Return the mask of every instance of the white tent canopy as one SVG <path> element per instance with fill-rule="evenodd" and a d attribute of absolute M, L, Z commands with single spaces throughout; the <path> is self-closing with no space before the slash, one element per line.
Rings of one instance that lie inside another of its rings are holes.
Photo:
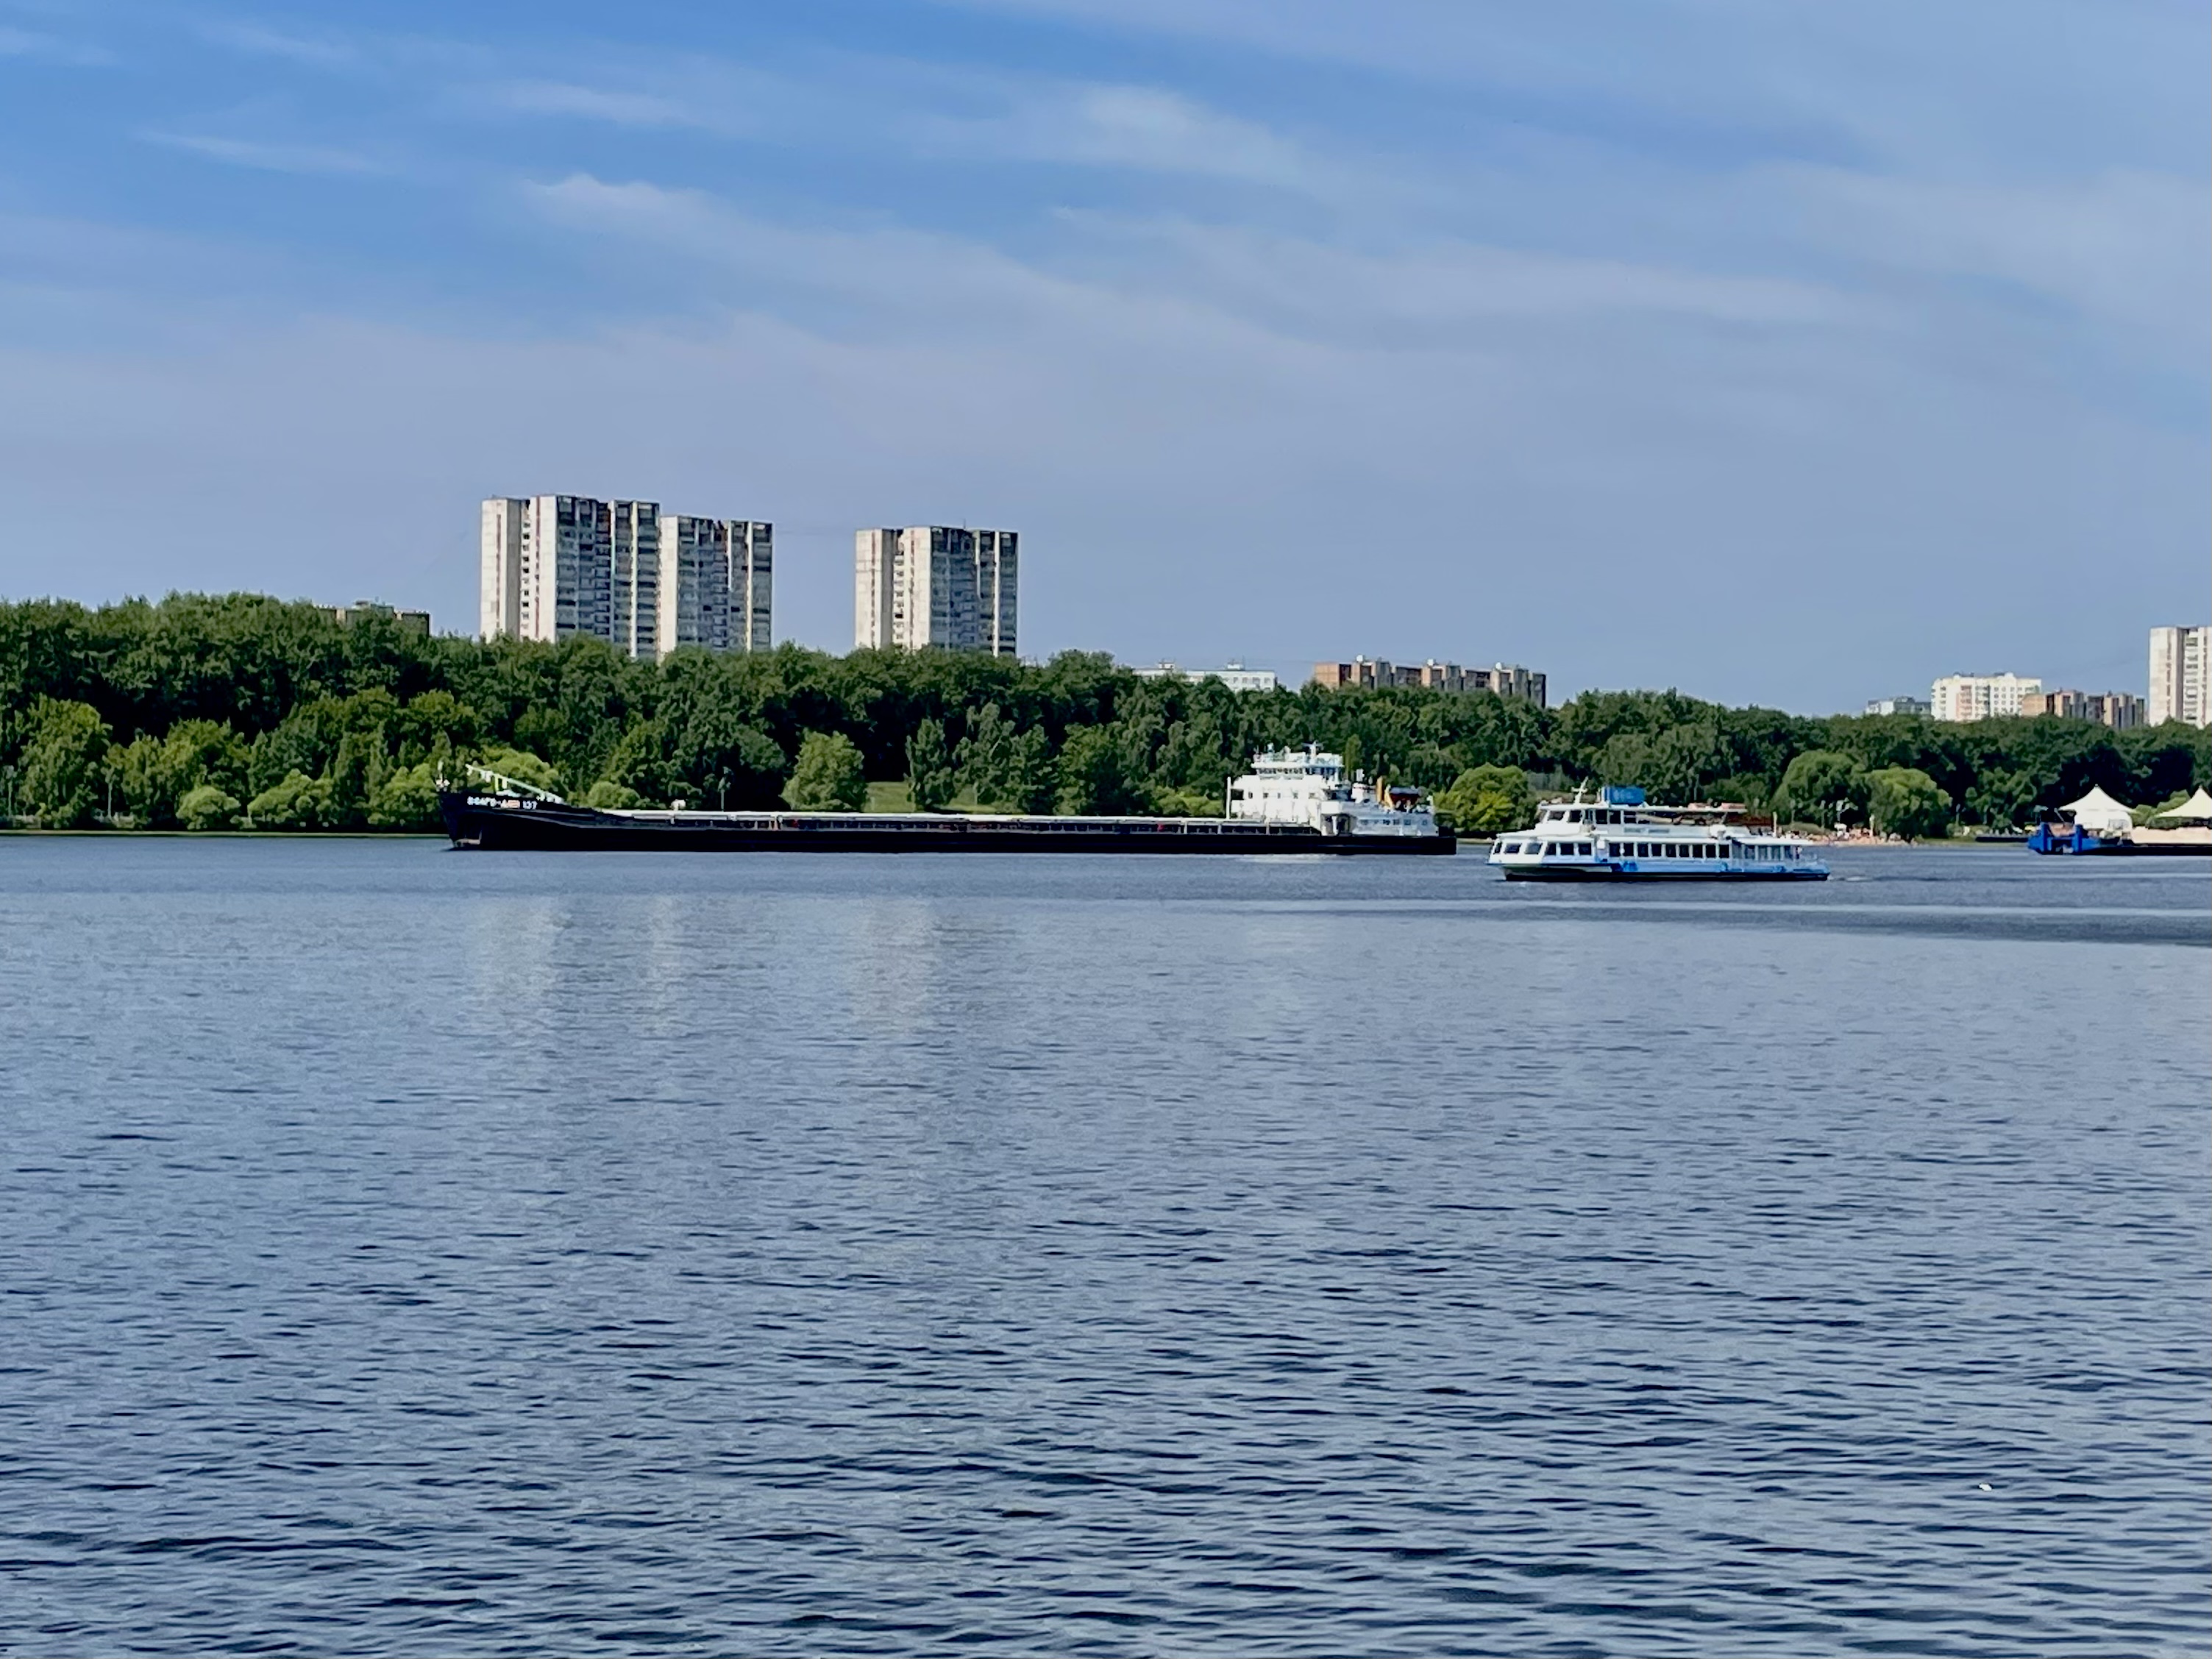
<path fill-rule="evenodd" d="M 2117 834 L 2131 830 L 2133 822 L 2130 810 L 2099 787 L 2093 787 L 2088 793 L 2063 808 L 2076 825 L 2094 834 Z"/>
<path fill-rule="evenodd" d="M 2159 820 L 2178 819 L 2201 822 L 2212 822 L 2212 795 L 2200 786 L 2188 800 L 2179 806 L 2155 815 Z"/>

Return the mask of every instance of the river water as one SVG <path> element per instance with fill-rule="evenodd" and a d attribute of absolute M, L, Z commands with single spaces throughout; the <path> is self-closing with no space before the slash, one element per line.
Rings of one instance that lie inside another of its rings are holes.
<path fill-rule="evenodd" d="M 1603 892 L 1505 886 L 1481 862 L 459 854 L 424 841 L 0 839 L 0 1651 L 30 1653 L 554 1651 L 1705 1654 L 2204 1652 L 2212 1625 L 2212 890 L 2202 865 L 2038 860 L 2017 850 L 1841 853 L 1821 888 Z"/>

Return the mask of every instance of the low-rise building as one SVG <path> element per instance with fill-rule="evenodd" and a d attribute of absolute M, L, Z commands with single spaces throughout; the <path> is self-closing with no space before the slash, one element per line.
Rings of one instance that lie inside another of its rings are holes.
<path fill-rule="evenodd" d="M 1932 719 L 1949 723 L 1968 723 L 1984 719 L 2019 715 L 2023 696 L 2043 690 L 2040 680 L 2008 673 L 1946 676 L 1933 682 L 1931 702 Z"/>
<path fill-rule="evenodd" d="M 2063 689 L 2026 694 L 2022 698 L 2019 713 L 2028 717 L 2047 716 L 2088 720 L 2117 730 L 2131 729 L 2144 724 L 2144 700 L 2125 692 L 2087 693 Z"/>
<path fill-rule="evenodd" d="M 1868 715 L 1896 715 L 1900 714 L 1925 716 L 1930 714 L 1931 705 L 1929 701 L 1909 696 L 1900 696 L 1868 701 L 1863 712 Z"/>
<path fill-rule="evenodd" d="M 1420 688 L 1454 691 L 1486 690 L 1546 706 L 1546 676 L 1520 666 L 1499 664 L 1488 668 L 1470 668 L 1431 659 L 1419 665 L 1398 665 L 1387 660 L 1356 657 L 1347 662 L 1317 662 L 1312 672 L 1312 683 L 1324 689 L 1370 688 Z"/>
<path fill-rule="evenodd" d="M 320 607 L 333 621 L 343 626 L 372 617 L 390 620 L 404 629 L 428 637 L 431 631 L 430 613 L 426 611 L 402 610 L 374 600 L 357 599 L 352 605 Z"/>
<path fill-rule="evenodd" d="M 1279 681 L 1274 671 L 1247 668 L 1242 663 L 1232 662 L 1222 668 L 1212 670 L 1185 669 L 1172 662 L 1164 661 L 1156 665 L 1134 668 L 1129 672 L 1142 678 L 1176 678 L 1194 685 L 1210 678 L 1220 680 L 1228 690 L 1237 692 L 1272 691 L 1279 688 Z"/>

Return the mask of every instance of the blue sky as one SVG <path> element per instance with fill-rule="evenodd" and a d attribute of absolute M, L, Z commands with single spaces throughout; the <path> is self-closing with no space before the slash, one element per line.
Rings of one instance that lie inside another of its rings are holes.
<path fill-rule="evenodd" d="M 154 6 L 0 0 L 0 593 L 104 598 L 185 587 L 428 604 L 445 627 L 473 625 L 475 502 L 487 493 L 624 494 L 778 525 L 778 635 L 839 650 L 850 643 L 850 532 L 860 525 L 966 521 L 1024 532 L 1024 646 L 1304 669 L 1337 654 L 1527 662 L 1573 690 L 1640 684 L 1820 712 L 1974 669 L 2141 690 L 2148 626 L 2212 617 L 2207 9 L 2187 3 L 1443 0 L 813 0 L 808 4 Z"/>

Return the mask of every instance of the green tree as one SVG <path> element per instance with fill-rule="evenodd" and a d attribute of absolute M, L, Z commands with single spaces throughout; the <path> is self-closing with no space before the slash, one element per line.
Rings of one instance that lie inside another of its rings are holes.
<path fill-rule="evenodd" d="M 1157 816 L 1166 817 L 1219 817 L 1224 804 L 1218 799 L 1194 790 L 1180 790 L 1163 786 L 1154 786 L 1150 793 L 1149 810 Z"/>
<path fill-rule="evenodd" d="M 437 787 L 433 765 L 428 761 L 416 766 L 393 769 L 376 783 L 364 814 L 367 823 L 374 828 L 414 832 L 434 831 L 441 827 Z"/>
<path fill-rule="evenodd" d="M 175 819 L 187 830 L 205 831 L 232 829 L 236 825 L 240 810 L 240 801 L 215 783 L 200 783 L 186 792 L 176 804 Z"/>
<path fill-rule="evenodd" d="M 1060 810 L 1072 815 L 1139 815 L 1149 811 L 1152 801 L 1141 775 L 1117 728 L 1093 726 L 1071 732 L 1059 758 Z"/>
<path fill-rule="evenodd" d="M 1464 770 L 1435 799 L 1436 810 L 1462 832 L 1471 836 L 1491 836 L 1527 828 L 1534 822 L 1535 800 L 1525 773 L 1516 768 L 1482 766 Z"/>
<path fill-rule="evenodd" d="M 944 726 L 936 720 L 923 720 L 906 744 L 909 798 L 915 811 L 939 811 L 950 802 L 957 788 L 957 777 L 947 752 Z"/>
<path fill-rule="evenodd" d="M 1008 799 L 1016 735 L 1013 725 L 1005 718 L 996 702 L 987 702 L 969 718 L 967 732 L 958 744 L 954 757 L 958 775 L 981 805 L 995 805 Z"/>
<path fill-rule="evenodd" d="M 1771 787 L 1765 777 L 1758 774 L 1744 774 L 1721 778 L 1710 784 L 1707 793 L 1713 802 L 1739 805 L 1749 808 L 1761 808 L 1768 804 Z"/>
<path fill-rule="evenodd" d="M 1966 790 L 1966 806 L 1971 820 L 2000 830 L 2021 827 L 2034 807 L 2037 791 L 2034 781 L 2015 771 L 1994 769 L 1983 772 Z"/>
<path fill-rule="evenodd" d="M 1035 815 L 1052 812 L 1059 785 L 1058 773 L 1049 739 L 1042 728 L 1031 727 L 1020 732 L 1012 742 L 1000 805 L 1011 806 L 1018 812 Z"/>
<path fill-rule="evenodd" d="M 356 830 L 366 825 L 370 801 L 369 749 L 366 738 L 349 732 L 342 738 L 328 775 L 325 811 L 326 825 L 333 829 Z"/>
<path fill-rule="evenodd" d="M 1941 836 L 1948 833 L 1953 804 L 1935 780 L 1919 769 L 1899 767 L 1878 769 L 1867 775 L 1869 823 L 1877 833 L 1913 840 Z"/>
<path fill-rule="evenodd" d="M 636 791 L 617 782 L 603 779 L 592 784 L 585 795 L 582 805 L 593 809 L 623 811 L 639 806 L 641 798 Z"/>
<path fill-rule="evenodd" d="M 863 758 L 856 744 L 841 732 L 808 732 L 803 739 L 785 799 L 793 808 L 802 811 L 857 811 L 866 805 L 867 789 Z"/>
<path fill-rule="evenodd" d="M 170 750 L 161 739 L 143 734 L 127 744 L 111 746 L 107 757 L 107 770 L 114 784 L 117 797 L 134 823 L 141 827 L 167 828 L 175 823 L 179 799 L 199 780 L 173 764 Z"/>
<path fill-rule="evenodd" d="M 1787 818 L 1823 823 L 1850 821 L 1863 813 L 1867 796 L 1866 771 L 1855 757 L 1835 750 L 1808 750 L 1792 758 L 1784 775 L 1775 803 L 1778 814 Z"/>
<path fill-rule="evenodd" d="M 686 719 L 670 745 L 667 764 L 666 799 L 685 799 L 693 805 L 754 810 L 780 806 L 789 764 L 787 756 L 765 729 L 739 718 L 732 706 L 725 704 L 696 711 Z"/>
<path fill-rule="evenodd" d="M 45 828 L 79 828 L 91 822 L 103 791 L 101 765 L 110 747 L 110 731 L 95 709 L 84 702 L 43 697 L 32 708 L 27 739 L 22 745 L 22 798 Z"/>
<path fill-rule="evenodd" d="M 665 730 L 658 719 L 638 723 L 625 732 L 607 761 L 604 781 L 629 791 L 635 801 L 658 803 L 666 800 Z"/>
<path fill-rule="evenodd" d="M 296 769 L 278 783 L 252 798 L 247 807 L 247 816 L 254 828 L 275 830 L 310 830 L 322 828 L 326 823 L 330 784 L 328 779 L 312 779 Z"/>

